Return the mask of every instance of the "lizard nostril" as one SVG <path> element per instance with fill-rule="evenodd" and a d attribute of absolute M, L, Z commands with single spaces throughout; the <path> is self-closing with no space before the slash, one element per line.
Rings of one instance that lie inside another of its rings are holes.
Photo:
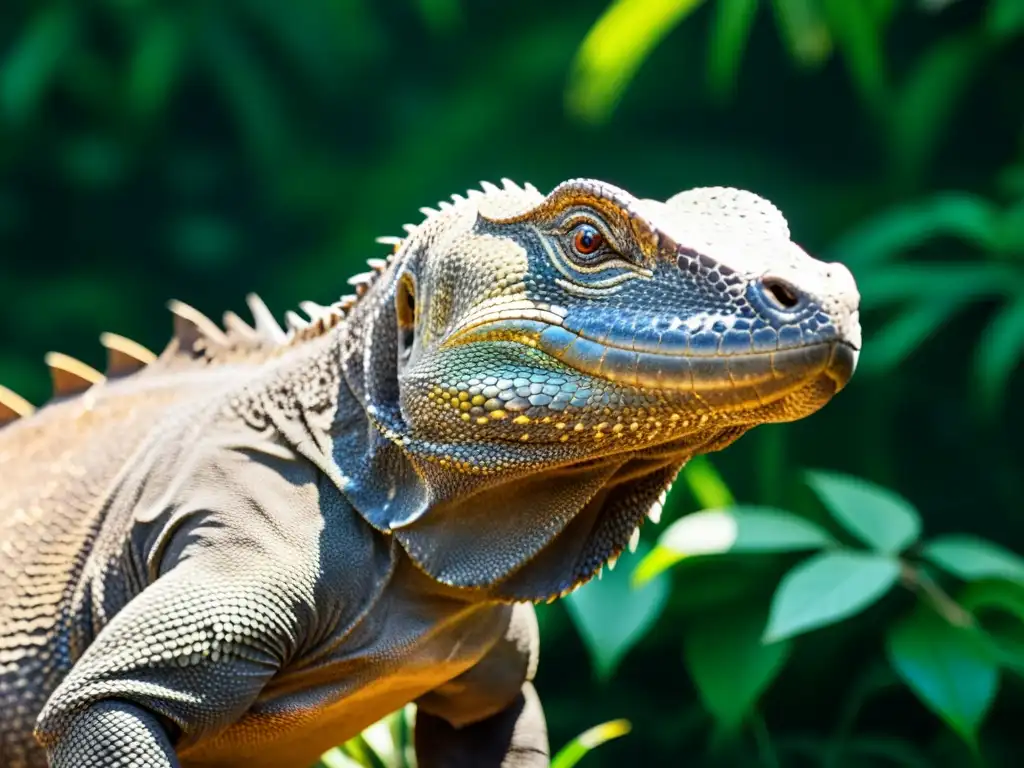
<path fill-rule="evenodd" d="M 800 299 L 799 295 L 793 287 L 787 283 L 777 278 L 765 278 L 762 283 L 766 293 L 772 302 L 782 309 L 791 309 L 795 307 L 799 304 Z"/>

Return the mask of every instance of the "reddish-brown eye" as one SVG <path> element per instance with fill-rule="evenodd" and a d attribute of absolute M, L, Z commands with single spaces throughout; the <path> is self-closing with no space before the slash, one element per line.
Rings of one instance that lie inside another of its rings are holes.
<path fill-rule="evenodd" d="M 573 242 L 574 248 L 580 255 L 591 255 L 600 249 L 604 243 L 604 237 L 596 228 L 588 224 L 581 224 L 574 230 Z"/>

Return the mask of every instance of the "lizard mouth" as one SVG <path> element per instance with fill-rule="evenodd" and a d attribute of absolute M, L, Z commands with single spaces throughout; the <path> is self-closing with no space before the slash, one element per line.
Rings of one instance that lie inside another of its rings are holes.
<path fill-rule="evenodd" d="M 833 382 L 836 393 L 848 383 L 856 367 L 858 351 L 851 343 L 836 338 L 813 341 L 799 345 L 771 350 L 733 353 L 694 354 L 685 348 L 666 347 L 663 351 L 632 347 L 592 338 L 558 324 L 526 317 L 507 317 L 460 330 L 446 341 L 445 347 L 485 341 L 510 341 L 536 348 L 567 366 L 587 375 L 630 387 L 680 394 L 692 393 L 713 404 L 727 407 L 732 400 L 735 405 L 752 403 L 764 404 L 801 387 L 811 378 L 823 375 Z"/>

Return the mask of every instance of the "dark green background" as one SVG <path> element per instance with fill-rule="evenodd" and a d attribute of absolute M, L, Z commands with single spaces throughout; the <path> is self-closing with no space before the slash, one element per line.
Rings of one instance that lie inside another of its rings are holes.
<path fill-rule="evenodd" d="M 5 0 L 0 19 L 0 381 L 41 403 L 48 389 L 42 354 L 55 348 L 102 368 L 98 333 L 112 330 L 160 350 L 170 333 L 165 301 L 178 298 L 216 317 L 256 290 L 279 315 L 302 299 L 331 303 L 367 258 L 386 254 L 372 239 L 419 220 L 418 207 L 503 175 L 547 190 L 566 177 L 597 177 L 651 198 L 699 185 L 739 185 L 768 197 L 787 213 L 796 240 L 814 254 L 848 261 L 865 295 L 863 367 L 844 394 L 809 421 L 759 429 L 713 461 L 738 499 L 814 512 L 815 505 L 799 477 L 803 467 L 838 469 L 896 489 L 922 510 L 927 534 L 966 529 L 1023 552 L 1020 352 L 1024 343 L 1024 20 L 1015 0 L 940 2 L 797 0 L 705 3 L 671 25 L 609 110 L 575 61 L 580 44 L 606 8 L 606 0 L 386 0 L 32 0 Z M 669 608 L 608 684 L 593 682 L 585 651 L 560 605 L 545 610 L 541 681 L 555 746 L 603 718 L 629 717 L 635 733 L 587 757 L 588 765 L 768 764 L 755 730 L 709 753 L 709 727 L 681 660 L 680 639 L 694 614 L 717 605 L 713 582 L 731 566 L 676 573 Z M 847 695 L 881 656 L 878 629 L 911 598 L 896 596 L 854 622 L 807 636 L 761 706 L 762 739 L 827 741 Z M 856 729 L 916 745 L 929 765 L 968 765 L 954 738 L 905 688 L 886 689 L 863 709 Z M 982 740 L 994 764 L 1023 752 L 1020 679 L 1006 678 Z M 749 36 L 730 52 L 715 32 L 760 4 Z M 682 489 L 674 494 L 668 519 L 695 508 Z M 841 765 L 895 765 L 896 758 L 860 756 Z M 636 46 L 636 36 L 626 28 L 613 46 Z M 948 206 L 935 203 L 937 193 L 956 195 Z M 803 765 L 795 749 L 781 764 Z"/>

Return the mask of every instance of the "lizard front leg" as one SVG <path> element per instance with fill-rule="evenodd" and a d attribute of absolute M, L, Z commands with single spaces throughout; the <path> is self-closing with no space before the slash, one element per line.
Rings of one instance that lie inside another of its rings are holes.
<path fill-rule="evenodd" d="M 173 567 L 136 597 L 103 629 L 48 701 L 38 719 L 36 733 L 54 768 L 97 768 L 118 765 L 152 768 L 177 768 L 175 753 L 221 731 L 245 713 L 267 682 L 287 660 L 301 634 L 299 617 L 302 601 L 291 574 L 263 565 L 253 556 L 224 559 L 204 552 Z"/>
<path fill-rule="evenodd" d="M 519 604 L 513 607 L 509 625 L 504 636 L 486 656 L 471 669 L 418 700 L 415 739 L 417 757 L 420 768 L 544 768 L 550 764 L 546 723 L 540 701 L 531 682 L 536 670 L 539 647 L 539 637 L 533 605 Z"/>

